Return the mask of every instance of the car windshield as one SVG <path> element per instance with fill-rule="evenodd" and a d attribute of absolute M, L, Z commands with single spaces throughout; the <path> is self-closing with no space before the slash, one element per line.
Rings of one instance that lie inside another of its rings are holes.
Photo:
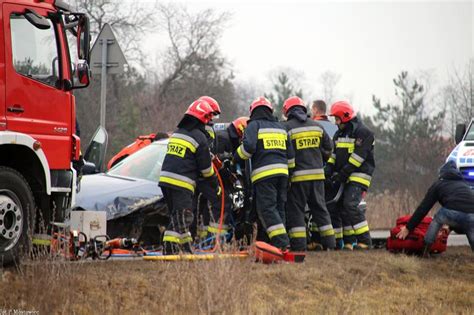
<path fill-rule="evenodd" d="M 470 141 L 474 140 L 474 121 L 472 124 L 471 122 L 469 129 L 466 134 L 465 140 L 470 140 Z"/>
<path fill-rule="evenodd" d="M 124 176 L 155 181 L 158 182 L 160 175 L 162 165 L 167 149 L 167 141 L 158 141 L 160 142 L 155 142 L 140 150 L 121 161 L 107 172 L 107 174 L 112 175 Z"/>

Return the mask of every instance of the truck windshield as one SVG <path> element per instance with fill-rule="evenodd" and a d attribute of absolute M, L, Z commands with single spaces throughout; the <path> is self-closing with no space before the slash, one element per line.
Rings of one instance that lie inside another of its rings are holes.
<path fill-rule="evenodd" d="M 470 125 L 470 126 L 466 134 L 465 140 L 468 140 L 473 141 L 474 139 L 474 123 L 473 121 Z"/>

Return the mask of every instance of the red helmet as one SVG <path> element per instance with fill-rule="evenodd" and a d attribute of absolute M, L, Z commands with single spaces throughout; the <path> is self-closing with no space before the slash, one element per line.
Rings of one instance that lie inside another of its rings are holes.
<path fill-rule="evenodd" d="M 273 107 L 269 100 L 264 97 L 259 97 L 253 101 L 250 106 L 250 114 L 252 114 L 253 110 L 258 107 L 260 106 L 264 106 L 268 107 L 273 113 Z"/>
<path fill-rule="evenodd" d="M 355 112 L 352 106 L 348 102 L 344 101 L 338 101 L 331 106 L 330 112 L 330 116 L 334 116 L 339 118 L 343 124 L 348 122 L 356 116 Z"/>
<path fill-rule="evenodd" d="M 214 115 L 220 115 L 221 112 L 220 107 L 218 103 L 214 98 L 207 96 L 202 96 L 197 100 L 202 100 L 206 102 L 210 105 L 214 112 Z"/>
<path fill-rule="evenodd" d="M 233 121 L 232 120 L 232 124 L 235 128 L 240 138 L 242 138 L 244 129 L 247 127 L 247 123 L 249 119 L 249 117 L 247 117 L 243 116 L 238 118 Z"/>
<path fill-rule="evenodd" d="M 301 98 L 296 96 L 291 96 L 293 97 L 289 97 L 284 103 L 283 108 L 283 113 L 286 117 L 288 112 L 288 111 L 295 106 L 301 106 L 306 109 L 304 102 Z"/>
<path fill-rule="evenodd" d="M 208 124 L 212 118 L 214 112 L 210 105 L 206 102 L 202 100 L 196 100 L 190 105 L 185 113 L 196 118 L 205 124 Z"/>

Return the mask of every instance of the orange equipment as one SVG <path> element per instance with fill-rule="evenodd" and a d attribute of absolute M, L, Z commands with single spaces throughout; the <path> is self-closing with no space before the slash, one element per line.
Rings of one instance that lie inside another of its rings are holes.
<path fill-rule="evenodd" d="M 147 146 L 152 143 L 155 139 L 156 138 L 156 134 L 154 133 L 150 133 L 152 134 L 138 136 L 135 141 L 120 151 L 108 161 L 107 169 L 109 169 L 125 158 L 139 150 Z"/>
<path fill-rule="evenodd" d="M 306 252 L 291 252 L 287 250 L 283 251 L 267 243 L 258 240 L 255 244 L 255 257 L 257 262 L 261 262 L 265 264 L 279 263 L 284 261 L 292 263 L 297 262 L 303 262 L 306 255 Z"/>

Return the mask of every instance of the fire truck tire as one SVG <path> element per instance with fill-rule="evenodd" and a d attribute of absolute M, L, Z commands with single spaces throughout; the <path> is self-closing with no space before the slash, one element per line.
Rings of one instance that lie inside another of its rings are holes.
<path fill-rule="evenodd" d="M 27 253 L 30 243 L 29 231 L 32 227 L 32 222 L 35 206 L 33 194 L 29 185 L 25 178 L 18 172 L 12 168 L 0 166 L 0 266 L 6 266 L 18 264 L 20 257 L 22 253 Z"/>

